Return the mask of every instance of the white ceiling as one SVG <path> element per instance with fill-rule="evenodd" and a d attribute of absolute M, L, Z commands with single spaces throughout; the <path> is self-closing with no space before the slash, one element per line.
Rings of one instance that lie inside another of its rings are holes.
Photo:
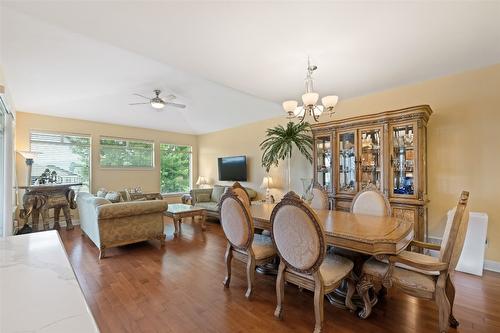
<path fill-rule="evenodd" d="M 2 17 L 2 53 L 4 70 L 18 110 L 198 134 L 281 115 L 280 101 L 301 96 L 308 54 L 319 68 L 315 76 L 315 87 L 321 94 L 334 93 L 344 99 L 397 86 L 500 62 L 500 2 L 316 2 L 222 2 L 72 1 L 60 2 L 38 1 L 4 1 Z M 137 101 L 131 93 L 149 94 L 155 87 L 178 95 L 178 101 L 189 105 L 185 110 L 166 109 L 160 114 L 147 107 L 129 107 L 128 103 Z"/>

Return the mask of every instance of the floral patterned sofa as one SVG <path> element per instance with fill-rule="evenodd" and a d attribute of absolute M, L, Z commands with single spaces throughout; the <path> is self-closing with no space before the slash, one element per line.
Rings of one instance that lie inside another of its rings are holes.
<path fill-rule="evenodd" d="M 168 203 L 163 200 L 136 201 L 112 203 L 108 200 L 104 198 L 94 196 L 88 193 L 79 193 L 77 197 L 77 202 L 80 221 L 80 226 L 83 234 L 87 235 L 100 250 L 99 258 L 103 258 L 105 254 L 105 249 L 118 246 L 149 240 L 159 240 L 162 247 L 163 246 L 165 237 L 164 231 L 163 214 L 168 207 Z"/>

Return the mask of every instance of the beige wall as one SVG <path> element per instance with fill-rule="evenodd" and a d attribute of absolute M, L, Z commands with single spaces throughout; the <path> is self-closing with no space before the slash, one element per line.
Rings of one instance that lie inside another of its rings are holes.
<path fill-rule="evenodd" d="M 144 191 L 157 192 L 160 188 L 160 175 L 159 166 L 160 162 L 159 151 L 159 143 L 167 143 L 189 145 L 193 147 L 193 179 L 196 180 L 197 172 L 197 136 L 147 129 L 115 125 L 86 121 L 18 112 L 16 124 L 16 151 L 30 150 L 29 143 L 30 131 L 36 130 L 90 135 L 92 139 L 91 186 L 94 193 L 100 188 L 105 188 L 111 190 L 118 190 L 129 187 L 141 186 Z M 99 168 L 99 140 L 101 136 L 113 136 L 123 138 L 132 138 L 155 141 L 155 167 L 151 169 L 128 170 Z M 26 181 L 26 166 L 22 157 L 18 153 L 16 163 L 18 184 L 23 185 Z"/>
<path fill-rule="evenodd" d="M 401 87 L 361 97 L 341 101 L 337 108 L 336 119 L 429 103 L 435 113 L 430 117 L 428 137 L 429 205 L 429 233 L 433 236 L 440 236 L 444 230 L 443 218 L 447 210 L 456 204 L 460 191 L 464 189 L 471 192 L 470 203 L 471 210 L 487 212 L 489 216 L 487 259 L 500 261 L 500 136 L 500 64 L 490 67 Z M 216 157 L 240 154 L 249 156 L 249 182 L 245 184 L 257 190 L 265 171 L 260 167 L 261 152 L 258 145 L 263 140 L 265 129 L 279 123 L 286 124 L 284 117 L 199 136 L 198 140 L 199 156 L 199 174 L 208 177 L 214 182 L 217 178 Z M 301 158 L 296 157 L 292 163 L 293 189 L 301 193 L 300 177 L 310 176 L 313 168 Z M 280 180 L 283 189 L 284 169 L 280 167 L 271 171 L 271 175 Z M 278 196 L 282 190 L 273 190 Z"/>

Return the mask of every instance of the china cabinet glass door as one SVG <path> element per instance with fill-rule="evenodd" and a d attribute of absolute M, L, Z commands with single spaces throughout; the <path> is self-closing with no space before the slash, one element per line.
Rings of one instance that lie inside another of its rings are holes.
<path fill-rule="evenodd" d="M 414 123 L 407 123 L 409 124 L 395 125 L 391 127 L 392 150 L 391 155 L 392 181 L 392 187 L 393 195 L 414 196 L 415 194 L 415 177 L 416 175 L 415 170 L 417 158 L 416 143 L 416 136 L 415 132 L 416 127 Z"/>
<path fill-rule="evenodd" d="M 351 193 L 357 191 L 356 168 L 357 159 L 356 158 L 356 131 L 351 131 L 349 132 L 339 133 L 338 138 L 339 151 L 338 162 L 338 192 L 347 192 Z"/>
<path fill-rule="evenodd" d="M 315 150 L 316 154 L 315 159 L 316 159 L 315 163 L 316 181 L 327 190 L 330 191 L 332 190 L 332 141 L 330 135 L 323 136 L 317 136 L 315 139 Z"/>
<path fill-rule="evenodd" d="M 360 176 L 359 180 L 360 184 L 360 190 L 364 189 L 368 186 L 374 186 L 379 190 L 381 190 L 382 178 L 382 128 L 373 128 L 371 129 L 362 129 L 359 131 L 360 149 L 361 150 L 360 157 Z"/>

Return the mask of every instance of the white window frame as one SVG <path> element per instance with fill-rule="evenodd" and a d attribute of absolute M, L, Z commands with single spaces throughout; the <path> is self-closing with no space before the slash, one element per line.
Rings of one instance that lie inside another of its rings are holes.
<path fill-rule="evenodd" d="M 155 143 L 153 140 L 148 140 L 132 138 L 128 138 L 112 136 L 106 136 L 104 135 L 99 137 L 99 148 L 98 152 L 99 166 L 101 169 L 108 170 L 153 170 L 157 164 L 155 162 L 156 158 Z M 152 165 L 143 167 L 131 166 L 103 166 L 101 162 L 101 146 L 102 148 L 101 141 L 102 139 L 113 140 L 117 140 L 131 142 L 136 142 L 152 144 Z"/>
<path fill-rule="evenodd" d="M 175 196 L 184 194 L 188 194 L 190 192 L 162 192 L 161 187 L 161 174 L 162 170 L 161 161 L 161 157 L 162 151 L 161 146 L 164 145 L 172 145 L 177 146 L 188 147 L 191 149 L 190 154 L 189 175 L 189 188 L 192 189 L 193 187 L 193 146 L 188 144 L 169 143 L 165 142 L 160 142 L 158 146 L 159 150 L 159 162 L 160 190 L 161 194 L 165 196 Z"/>
<path fill-rule="evenodd" d="M 42 130 L 34 129 L 30 129 L 29 134 L 29 150 L 32 151 L 32 147 L 31 146 L 32 142 L 31 137 L 33 133 L 38 133 L 51 135 L 72 136 L 77 136 L 89 138 L 89 186 L 88 184 L 90 194 L 92 192 L 93 172 L 93 139 L 91 134 L 87 133 L 79 133 L 59 131 Z M 36 158 L 34 161 L 36 162 Z"/>

